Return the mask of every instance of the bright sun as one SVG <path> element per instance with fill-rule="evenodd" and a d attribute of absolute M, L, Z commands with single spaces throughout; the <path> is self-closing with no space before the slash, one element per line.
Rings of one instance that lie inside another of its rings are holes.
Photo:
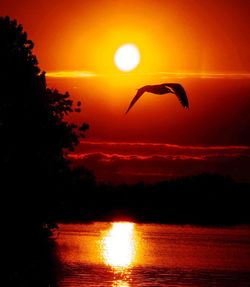
<path fill-rule="evenodd" d="M 117 50 L 114 57 L 114 60 L 117 67 L 119 69 L 126 72 L 130 71 L 136 68 L 140 61 L 140 54 L 138 48 L 133 44 L 125 44 L 121 46 L 117 49 Z"/>

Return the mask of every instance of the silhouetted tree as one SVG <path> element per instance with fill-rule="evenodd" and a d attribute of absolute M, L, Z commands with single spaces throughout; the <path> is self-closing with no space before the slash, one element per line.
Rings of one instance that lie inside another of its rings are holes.
<path fill-rule="evenodd" d="M 46 84 L 45 73 L 40 70 L 36 56 L 32 52 L 34 45 L 32 41 L 27 38 L 22 26 L 17 24 L 16 20 L 12 20 L 8 17 L 0 17 L 0 167 L 2 203 L 6 207 L 5 216 L 5 221 L 8 228 L 8 247 L 14 251 L 9 254 L 15 256 L 15 260 L 11 258 L 19 268 L 26 255 L 27 262 L 32 259 L 27 255 L 36 254 L 38 249 L 36 247 L 41 238 L 41 229 L 42 223 L 49 218 L 55 198 L 54 194 L 58 194 L 64 183 L 65 177 L 70 177 L 70 172 L 68 162 L 65 156 L 66 150 L 73 150 L 79 141 L 79 136 L 85 132 L 89 125 L 83 123 L 80 128 L 76 125 L 63 120 L 65 116 L 75 111 L 79 113 L 81 105 L 78 101 L 75 107 L 67 92 L 63 94 L 55 89 L 49 89 Z M 15 280 L 14 274 L 11 279 L 15 286 L 38 286 L 49 286 L 41 281 L 26 282 L 24 278 Z M 11 265 L 13 273 L 18 274 L 20 270 L 16 269 Z M 16 240 L 20 244 L 16 249 Z M 15 238 L 16 234 L 22 236 Z M 25 256 L 23 252 L 27 248 Z"/>
<path fill-rule="evenodd" d="M 1 41 L 0 50 L 0 131 L 1 138 L 0 147 L 0 165 L 3 173 L 7 178 L 15 176 L 21 182 L 25 181 L 26 187 L 28 182 L 34 183 L 38 186 L 64 173 L 68 167 L 68 163 L 65 157 L 65 153 L 66 149 L 73 150 L 78 143 L 80 133 L 84 132 L 89 128 L 86 123 L 82 124 L 79 129 L 77 125 L 68 122 L 64 120 L 64 116 L 74 112 L 73 102 L 69 97 L 67 92 L 63 94 L 51 89 L 47 88 L 45 77 L 45 73 L 40 71 L 36 57 L 31 53 L 34 46 L 32 41 L 27 39 L 27 35 L 23 30 L 22 26 L 17 24 L 16 20 L 10 20 L 9 17 L 0 17 L 0 37 Z M 77 102 L 77 111 L 79 111 L 80 102 Z M 27 176 L 30 180 L 27 182 Z"/>

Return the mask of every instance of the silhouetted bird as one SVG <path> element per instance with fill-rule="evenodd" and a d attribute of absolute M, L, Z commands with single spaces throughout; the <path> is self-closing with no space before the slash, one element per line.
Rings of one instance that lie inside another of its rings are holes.
<path fill-rule="evenodd" d="M 147 85 L 139 89 L 138 90 L 136 94 L 132 100 L 126 112 L 126 115 L 132 107 L 141 96 L 146 92 L 162 95 L 162 94 L 171 93 L 175 94 L 184 108 L 188 108 L 189 106 L 188 98 L 184 89 L 180 84 L 176 83 L 163 83 L 165 84 L 153 85 Z"/>

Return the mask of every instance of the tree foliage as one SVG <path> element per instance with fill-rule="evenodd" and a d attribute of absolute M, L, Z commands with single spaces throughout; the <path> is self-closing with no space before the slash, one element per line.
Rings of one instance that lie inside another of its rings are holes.
<path fill-rule="evenodd" d="M 62 94 L 56 89 L 47 88 L 45 73 L 39 69 L 37 58 L 33 53 L 34 43 L 28 39 L 27 34 L 16 20 L 12 20 L 8 17 L 0 17 L 0 147 L 0 172 L 2 192 L 5 203 L 9 211 L 8 218 L 13 217 L 22 221 L 32 221 L 36 224 L 43 221 L 53 208 L 53 204 L 57 202 L 57 197 L 64 185 L 70 189 L 70 182 L 74 176 L 69 168 L 69 163 L 66 157 L 66 152 L 74 149 L 79 142 L 79 138 L 89 128 L 88 124 L 84 123 L 78 127 L 77 125 L 66 121 L 65 116 L 80 111 L 81 102 L 73 103 L 68 92 Z"/>
<path fill-rule="evenodd" d="M 54 176 L 67 167 L 67 162 L 65 158 L 65 150 L 73 150 L 78 143 L 80 133 L 85 132 L 88 127 L 85 123 L 79 128 L 75 124 L 65 121 L 64 116 L 76 111 L 80 111 L 80 102 L 77 103 L 75 108 L 73 102 L 70 98 L 69 93 L 61 93 L 57 90 L 48 88 L 46 84 L 45 73 L 40 70 L 37 59 L 32 50 L 34 46 L 33 42 L 27 38 L 27 34 L 23 31 L 23 27 L 17 24 L 16 20 L 12 20 L 8 17 L 0 17 L 0 37 L 1 41 L 0 50 L 0 130 L 1 139 L 0 154 L 1 167 L 5 172 L 10 171 L 14 174 L 23 171 L 31 173 L 35 171 L 37 175 L 42 173 L 44 178 L 46 175 Z"/>

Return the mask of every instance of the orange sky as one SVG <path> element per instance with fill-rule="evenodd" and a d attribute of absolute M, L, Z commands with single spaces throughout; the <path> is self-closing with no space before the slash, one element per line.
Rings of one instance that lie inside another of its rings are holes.
<path fill-rule="evenodd" d="M 249 49 L 250 51 L 249 20 L 250 2 L 243 0 L 236 1 L 228 0 L 209 1 L 177 0 L 173 1 L 161 0 L 129 0 L 125 1 L 103 0 L 84 1 L 80 0 L 39 0 L 35 1 L 29 0 L 2 0 L 0 6 L 1 15 L 7 14 L 18 19 L 24 26 L 30 37 L 35 43 L 35 52 L 39 58 L 40 66 L 47 71 L 70 70 L 85 70 L 97 73 L 105 73 L 115 70 L 112 61 L 114 50 L 123 42 L 135 42 L 139 47 L 142 54 L 142 62 L 138 70 L 144 73 L 153 72 L 191 72 L 250 73 Z"/>
<path fill-rule="evenodd" d="M 29 37 L 35 44 L 34 52 L 38 58 L 40 67 L 48 73 L 47 81 L 50 87 L 59 88 L 62 92 L 68 90 L 73 98 L 83 102 L 83 112 L 73 119 L 77 121 L 87 120 L 91 127 L 88 133 L 88 140 L 103 141 L 166 143 L 185 145 L 250 145 L 250 63 L 249 58 L 250 44 L 249 21 L 250 1 L 240 0 L 197 1 L 193 0 L 177 0 L 173 1 L 161 0 L 128 0 L 124 1 L 106 0 L 83 1 L 79 0 L 36 0 L 1 0 L 0 9 L 2 15 L 9 15 L 23 25 Z M 132 98 L 140 86 L 148 84 L 158 84 L 166 82 L 180 82 L 186 89 L 190 103 L 190 110 L 183 110 L 174 95 L 158 96 L 146 93 L 126 116 L 124 114 Z M 134 71 L 125 73 L 118 70 L 115 65 L 113 59 L 116 49 L 123 43 L 135 43 L 141 52 L 141 62 Z M 244 163 L 244 168 L 248 165 Z"/>

